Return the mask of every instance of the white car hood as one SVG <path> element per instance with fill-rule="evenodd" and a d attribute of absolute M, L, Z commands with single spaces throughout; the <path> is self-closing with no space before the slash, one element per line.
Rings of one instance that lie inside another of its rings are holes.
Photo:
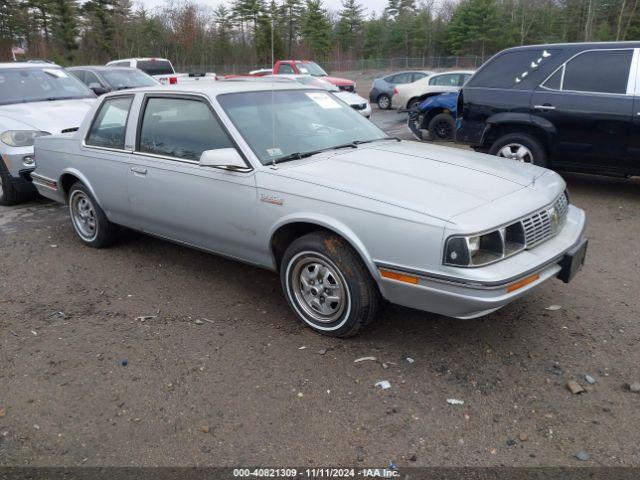
<path fill-rule="evenodd" d="M 342 100 L 346 103 L 350 105 L 358 105 L 368 103 L 366 99 L 354 93 L 345 91 L 340 91 L 338 92 L 331 92 L 336 96 Z"/>
<path fill-rule="evenodd" d="M 12 129 L 31 129 L 45 131 L 55 135 L 65 129 L 79 127 L 87 113 L 95 101 L 95 98 L 86 98 L 78 99 L 38 102 L 32 102 L 0 106 L 0 123 L 8 125 Z"/>
<path fill-rule="evenodd" d="M 306 162 L 282 165 L 281 173 L 290 177 L 379 201 L 446 220 L 454 216 L 492 202 L 529 186 L 548 170 L 528 164 L 463 150 L 422 144 L 417 142 L 398 142 L 392 141 L 365 145 L 353 150 L 325 153 L 312 157 Z"/>

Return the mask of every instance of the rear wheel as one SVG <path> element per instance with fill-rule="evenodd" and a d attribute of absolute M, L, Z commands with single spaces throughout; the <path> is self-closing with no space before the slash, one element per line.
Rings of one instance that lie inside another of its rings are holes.
<path fill-rule="evenodd" d="M 451 115 L 447 113 L 441 113 L 433 117 L 433 118 L 429 123 L 428 128 L 431 140 L 439 140 L 441 141 L 454 139 L 455 135 L 455 121 Z"/>
<path fill-rule="evenodd" d="M 419 105 L 423 101 L 419 98 L 411 98 L 407 104 L 407 110 L 411 110 Z"/>
<path fill-rule="evenodd" d="M 87 245 L 96 248 L 101 248 L 110 245 L 115 241 L 118 231 L 118 227 L 109 221 L 104 212 L 86 186 L 80 182 L 76 182 L 72 186 L 69 191 L 68 205 L 72 223 L 79 238 Z"/>
<path fill-rule="evenodd" d="M 502 136 L 494 142 L 489 151 L 489 154 L 518 161 L 524 163 L 529 163 L 543 167 L 547 167 L 547 155 L 541 143 L 534 137 L 528 134 L 522 133 L 513 133 Z"/>
<path fill-rule="evenodd" d="M 381 94 L 378 98 L 377 100 L 377 104 L 379 108 L 380 109 L 385 110 L 390 108 L 391 104 L 391 99 L 389 95 L 385 94 Z"/>
<path fill-rule="evenodd" d="M 300 320 L 317 332 L 326 335 L 340 337 L 347 337 L 355 335 L 374 318 L 380 301 L 380 295 L 376 285 L 360 257 L 346 241 L 337 235 L 320 231 L 308 234 L 295 240 L 287 249 L 282 260 L 280 272 L 282 286 L 288 302 Z"/>

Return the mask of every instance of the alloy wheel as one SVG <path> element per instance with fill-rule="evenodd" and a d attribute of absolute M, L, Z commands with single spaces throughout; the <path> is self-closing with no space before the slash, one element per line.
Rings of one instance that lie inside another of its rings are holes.
<path fill-rule="evenodd" d="M 515 143 L 511 143 L 504 146 L 499 150 L 497 155 L 500 157 L 506 158 L 524 163 L 534 163 L 533 155 L 530 149 L 522 144 Z"/>
<path fill-rule="evenodd" d="M 378 105 L 380 109 L 388 109 L 390 104 L 390 100 L 388 96 L 384 95 L 378 99 Z"/>
<path fill-rule="evenodd" d="M 83 192 L 79 190 L 75 190 L 71 195 L 69 202 L 72 220 L 77 233 L 84 240 L 89 242 L 95 239 L 98 233 L 96 213 L 92 200 Z"/>

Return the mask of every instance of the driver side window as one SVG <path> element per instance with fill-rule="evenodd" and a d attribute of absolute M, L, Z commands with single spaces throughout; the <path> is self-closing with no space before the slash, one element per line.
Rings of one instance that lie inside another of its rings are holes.
<path fill-rule="evenodd" d="M 196 99 L 157 97 L 150 97 L 146 102 L 139 134 L 138 151 L 163 156 L 193 161 L 198 161 L 203 151 L 235 147 L 208 105 L 203 101 Z"/>
<path fill-rule="evenodd" d="M 293 74 L 295 73 L 292 67 L 288 64 L 281 64 L 279 69 L 279 73 L 282 74 Z"/>

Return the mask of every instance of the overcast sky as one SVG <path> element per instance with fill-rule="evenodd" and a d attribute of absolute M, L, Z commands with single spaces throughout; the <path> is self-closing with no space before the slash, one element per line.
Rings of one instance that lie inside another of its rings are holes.
<path fill-rule="evenodd" d="M 360 3 L 365 7 L 367 16 L 373 11 L 378 13 L 382 11 L 388 0 L 361 0 Z M 339 10 L 341 6 L 341 0 L 323 0 L 323 4 L 328 10 L 335 11 Z M 197 3 L 205 5 L 214 6 L 223 3 L 230 5 L 232 0 L 193 0 Z M 137 0 L 146 7 L 151 9 L 164 4 L 166 0 Z"/>

